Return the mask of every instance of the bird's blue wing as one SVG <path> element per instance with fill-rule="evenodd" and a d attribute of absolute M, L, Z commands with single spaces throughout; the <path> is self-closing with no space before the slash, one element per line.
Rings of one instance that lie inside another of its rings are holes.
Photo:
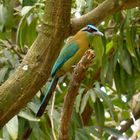
<path fill-rule="evenodd" d="M 75 54 L 79 48 L 77 44 L 75 43 L 69 43 L 71 44 L 66 44 L 61 51 L 53 67 L 51 73 L 52 78 L 56 73 L 63 65 L 63 64 Z"/>

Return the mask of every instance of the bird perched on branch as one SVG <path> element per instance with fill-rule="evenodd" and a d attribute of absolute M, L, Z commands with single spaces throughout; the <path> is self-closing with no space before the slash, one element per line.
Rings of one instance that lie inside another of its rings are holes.
<path fill-rule="evenodd" d="M 96 27 L 91 24 L 88 25 L 79 31 L 73 36 L 69 38 L 66 42 L 66 43 L 62 49 L 56 61 L 53 66 L 51 73 L 52 80 L 49 86 L 41 104 L 38 111 L 36 116 L 38 117 L 42 116 L 43 113 L 54 91 L 58 81 L 59 77 L 60 77 L 66 73 L 66 72 L 70 72 L 73 68 L 72 66 L 73 66 L 78 63 L 82 56 L 84 55 L 85 51 L 89 49 L 90 47 L 94 36 L 97 35 L 101 36 L 103 35 Z"/>

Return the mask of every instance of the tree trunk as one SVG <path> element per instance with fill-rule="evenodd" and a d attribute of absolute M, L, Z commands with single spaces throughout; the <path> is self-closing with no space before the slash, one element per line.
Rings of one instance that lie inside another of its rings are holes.
<path fill-rule="evenodd" d="M 0 88 L 0 127 L 1 127 L 24 107 L 45 83 L 47 80 L 49 76 L 51 67 L 59 53 L 62 42 L 63 41 L 68 28 L 70 25 L 70 16 L 71 4 L 71 0 L 57 0 L 57 4 L 55 0 L 46 0 L 46 6 L 44 18 L 44 22 L 41 27 L 39 34 L 37 38 L 28 52 L 23 61 L 16 71 Z"/>

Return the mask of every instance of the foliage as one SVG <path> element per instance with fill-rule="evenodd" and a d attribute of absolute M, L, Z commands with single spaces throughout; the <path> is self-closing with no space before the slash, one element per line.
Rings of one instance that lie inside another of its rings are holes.
<path fill-rule="evenodd" d="M 82 140 L 97 139 L 107 139 L 112 135 L 118 138 L 124 137 L 117 129 L 123 121 L 126 121 L 130 119 L 130 112 L 134 112 L 128 104 L 131 101 L 134 94 L 138 94 L 140 90 L 140 23 L 140 8 L 136 8 L 127 10 L 116 13 L 101 23 L 99 29 L 106 35 L 101 38 L 95 38 L 93 42 L 93 48 L 96 53 L 96 57 L 93 63 L 86 73 L 86 77 L 79 90 L 79 94 L 76 99 L 75 106 L 70 127 L 70 139 Z M 35 39 L 39 31 L 40 24 L 43 22 L 42 18 L 44 7 L 44 0 L 29 0 L 17 1 L 3 0 L 0 5 L 0 84 L 2 84 L 14 71 L 20 63 Z M 38 120 L 35 116 L 43 95 L 40 93 L 44 93 L 47 88 L 49 83 L 45 83 L 47 84 L 38 92 L 36 97 L 16 116 L 5 125 L 0 131 L 0 137 L 7 140 L 21 139 L 26 133 L 28 128 L 33 128 L 29 140 L 46 140 L 52 140 L 52 133 L 50 121 L 51 101 L 49 104 L 43 117 Z M 65 93 L 67 92 L 67 87 L 71 76 L 68 74 L 60 79 L 56 92 L 56 97 L 53 117 L 56 137 L 57 137 L 60 114 Z M 87 13 L 99 4 L 103 0 L 92 1 L 94 0 L 74 0 L 72 8 L 72 16 L 77 16 Z M 84 125 L 84 121 L 82 118 L 87 105 L 93 110 L 87 125 Z M 130 137 L 133 132 L 130 127 L 125 133 L 125 137 Z"/>

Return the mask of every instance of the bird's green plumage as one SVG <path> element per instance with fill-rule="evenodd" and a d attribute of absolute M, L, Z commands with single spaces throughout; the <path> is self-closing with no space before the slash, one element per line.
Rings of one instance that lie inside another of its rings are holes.
<path fill-rule="evenodd" d="M 57 78 L 58 77 L 66 73 L 66 72 L 70 72 L 73 68 L 73 64 L 74 66 L 81 58 L 87 49 L 89 49 L 90 45 L 92 41 L 92 35 L 87 32 L 84 32 L 80 30 L 75 36 L 70 37 L 63 48 L 62 49 L 59 56 L 58 57 L 52 69 L 51 74 L 52 78 L 55 74 Z"/>
<path fill-rule="evenodd" d="M 77 44 L 73 42 L 65 45 L 67 45 L 68 46 L 64 46 L 60 53 L 60 54 L 54 65 L 52 69 L 51 74 L 52 77 L 55 76 L 56 72 L 63 66 L 63 64 L 75 54 L 79 48 Z"/>
<path fill-rule="evenodd" d="M 37 117 L 41 117 L 43 113 L 44 112 L 47 105 L 50 99 L 52 94 L 54 91 L 57 84 L 59 78 L 55 77 L 54 76 L 46 92 L 45 91 L 45 95 L 38 110 L 36 115 Z"/>

